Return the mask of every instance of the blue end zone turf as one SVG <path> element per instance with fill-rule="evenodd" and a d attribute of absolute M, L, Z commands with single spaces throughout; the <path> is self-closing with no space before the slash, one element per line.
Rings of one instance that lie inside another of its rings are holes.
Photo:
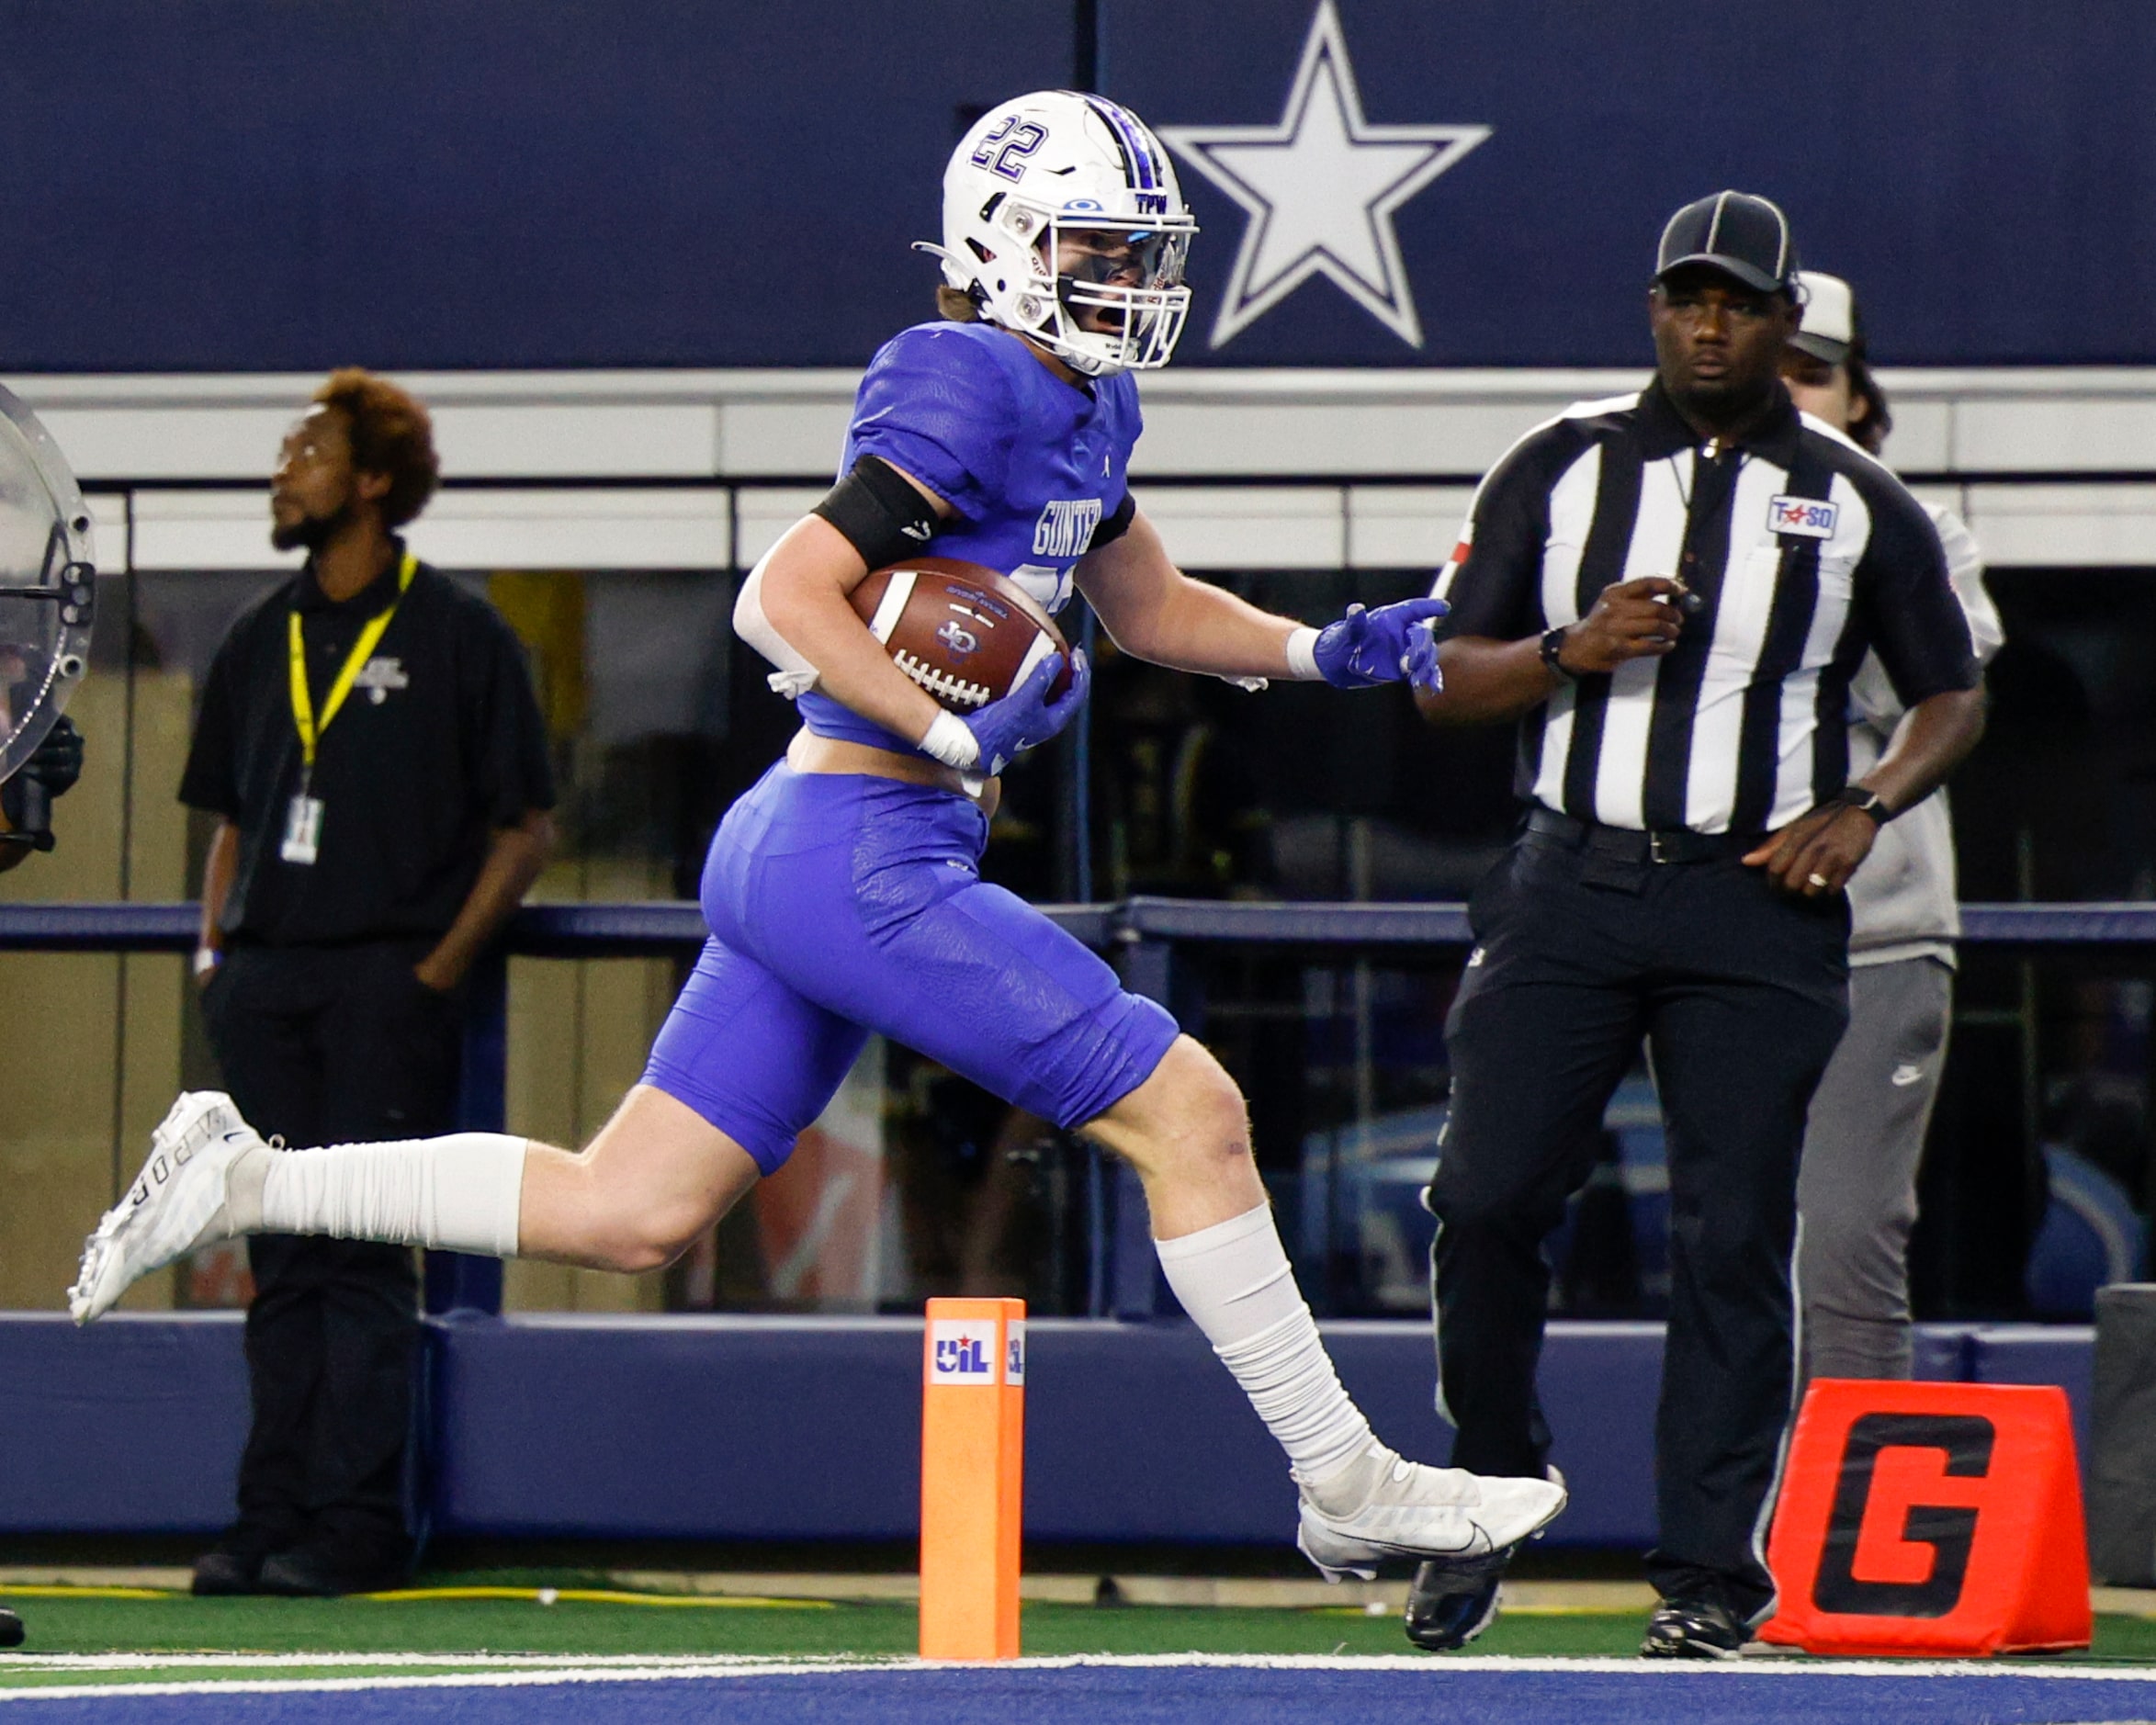
<path fill-rule="evenodd" d="M 41 1699 L 27 1718 L 69 1725 L 779 1725 L 783 1721 L 875 1719 L 879 1725 L 1214 1725 L 1224 1719 L 1272 1725 L 1489 1725 L 1592 1720 L 1592 1725 L 1706 1725 L 1707 1721 L 1774 1719 L 1779 1725 L 1967 1725 L 1967 1721 L 2127 1721 L 2156 1716 L 2156 1673 L 2096 1676 L 1992 1668 L 1962 1672 L 1691 1666 L 1556 1665 L 1555 1662 L 1384 1662 L 1360 1666 L 1134 1663 L 968 1670 L 848 1670 L 663 1680 L 320 1689 L 273 1694 L 220 1692 Z M 6 1699 L 31 1704 L 32 1695 L 15 1690 Z"/>

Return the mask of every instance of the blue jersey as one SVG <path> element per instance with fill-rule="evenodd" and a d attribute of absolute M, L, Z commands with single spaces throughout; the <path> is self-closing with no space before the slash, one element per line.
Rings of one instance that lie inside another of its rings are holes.
<path fill-rule="evenodd" d="M 1095 527 L 1123 502 L 1129 457 L 1143 426 L 1134 381 L 1126 372 L 1078 387 L 1055 377 L 1018 336 L 984 323 L 934 322 L 905 330 L 878 352 L 863 378 L 840 469 L 847 473 L 861 455 L 874 455 L 917 479 L 954 509 L 926 549 L 935 555 L 977 563 L 1009 576 L 1053 614 L 1065 605 L 1072 592 L 1071 569 L 1089 548 Z M 797 703 L 804 721 L 814 733 L 907 753 L 913 745 L 813 690 Z"/>

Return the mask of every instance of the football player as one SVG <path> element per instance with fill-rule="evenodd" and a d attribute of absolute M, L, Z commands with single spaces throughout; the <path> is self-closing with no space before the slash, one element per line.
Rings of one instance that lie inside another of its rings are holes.
<path fill-rule="evenodd" d="M 875 1031 L 914 1048 L 1004 1099 L 1122 1154 L 1141 1175 L 1166 1279 L 1287 1452 L 1301 1495 L 1299 1545 L 1332 1578 L 1391 1557 L 1488 1551 L 1526 1538 L 1563 1507 L 1560 1486 L 1412 1464 L 1378 1441 L 1342 1386 L 1292 1278 L 1252 1157 L 1244 1099 L 1219 1064 L 1156 1003 L 1123 991 L 1103 960 L 976 872 L 1000 772 L 1018 753 L 1057 734 L 1087 697 L 1084 657 L 1059 698 L 1057 655 L 1006 695 L 965 716 L 946 710 L 898 669 L 848 602 L 868 571 L 926 550 L 1002 571 L 1053 611 L 1080 589 L 1122 649 L 1157 664 L 1247 682 L 1289 677 L 1355 688 L 1437 677 L 1428 599 L 1350 614 L 1318 632 L 1179 571 L 1125 484 L 1140 416 L 1133 373 L 1166 364 L 1189 310 L 1181 270 L 1193 225 L 1165 150 L 1135 116 L 1098 96 L 1055 91 L 1022 96 L 986 114 L 956 148 L 944 181 L 942 320 L 905 330 L 876 354 L 862 382 L 836 487 L 753 569 L 736 607 L 737 629 L 777 667 L 773 686 L 796 699 L 803 725 L 783 759 L 730 810 L 712 841 L 700 895 L 712 938 L 656 1041 L 643 1080 L 580 1154 L 491 1133 L 273 1155 L 220 1094 L 184 1095 L 153 1139 L 150 1170 L 91 1237 L 71 1305 L 81 1322 L 96 1317 L 138 1276 L 203 1242 L 256 1229 L 337 1235 L 639 1272 L 666 1265 L 789 1155 Z"/>

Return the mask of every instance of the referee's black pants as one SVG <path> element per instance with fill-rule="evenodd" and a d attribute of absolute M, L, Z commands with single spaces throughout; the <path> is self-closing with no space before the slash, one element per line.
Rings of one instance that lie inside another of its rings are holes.
<path fill-rule="evenodd" d="M 1764 1610 L 1773 1592 L 1760 1552 L 1793 1380 L 1791 1289 L 1797 1170 L 1808 1102 L 1847 1021 L 1846 900 L 1805 901 L 1777 892 L 1726 843 L 1695 861 L 1655 862 L 1644 855 L 1644 835 L 1575 827 L 1570 832 L 1530 829 L 1477 889 L 1470 912 L 1476 944 L 1447 1023 L 1453 1099 L 1428 1201 L 1440 1224 L 1431 1255 L 1441 1393 L 1457 1431 L 1453 1464 L 1492 1475 L 1541 1475 L 1551 1438 L 1534 1384 L 1551 1276 L 1541 1244 L 1593 1167 L 1602 1112 L 1645 1037 L 1664 1112 L 1671 1187 L 1670 1306 L 1655 1446 L 1659 1543 L 1648 1559 L 1649 1576 L 1665 1597 L 1716 1597 L 1743 1619 Z"/>
<path fill-rule="evenodd" d="M 248 1239 L 254 1290 L 244 1336 L 254 1416 L 238 1478 L 239 1519 L 225 1543 L 260 1554 L 303 1546 L 361 1570 L 395 1562 L 407 1549 L 402 1483 L 419 1328 L 414 1255 L 405 1246 L 265 1233 Z M 420 985 L 412 970 L 433 942 L 389 941 L 335 948 L 234 947 L 203 996 L 211 1039 L 234 1102 L 257 1132 L 301 1146 L 431 1135 L 452 1127 L 461 1045 L 461 1008 Z"/>

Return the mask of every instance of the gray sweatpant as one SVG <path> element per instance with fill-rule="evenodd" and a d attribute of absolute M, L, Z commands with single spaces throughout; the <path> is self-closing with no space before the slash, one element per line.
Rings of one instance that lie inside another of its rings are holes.
<path fill-rule="evenodd" d="M 1948 1041 L 1953 972 L 1943 961 L 1927 956 L 1851 969 L 1851 1020 L 1811 1103 L 1799 1180 L 1800 1227 L 1798 1267 L 1802 1378 L 1908 1379 L 1913 1370 L 1906 1268 L 1907 1245 L 1916 1213 L 1916 1176 Z"/>

